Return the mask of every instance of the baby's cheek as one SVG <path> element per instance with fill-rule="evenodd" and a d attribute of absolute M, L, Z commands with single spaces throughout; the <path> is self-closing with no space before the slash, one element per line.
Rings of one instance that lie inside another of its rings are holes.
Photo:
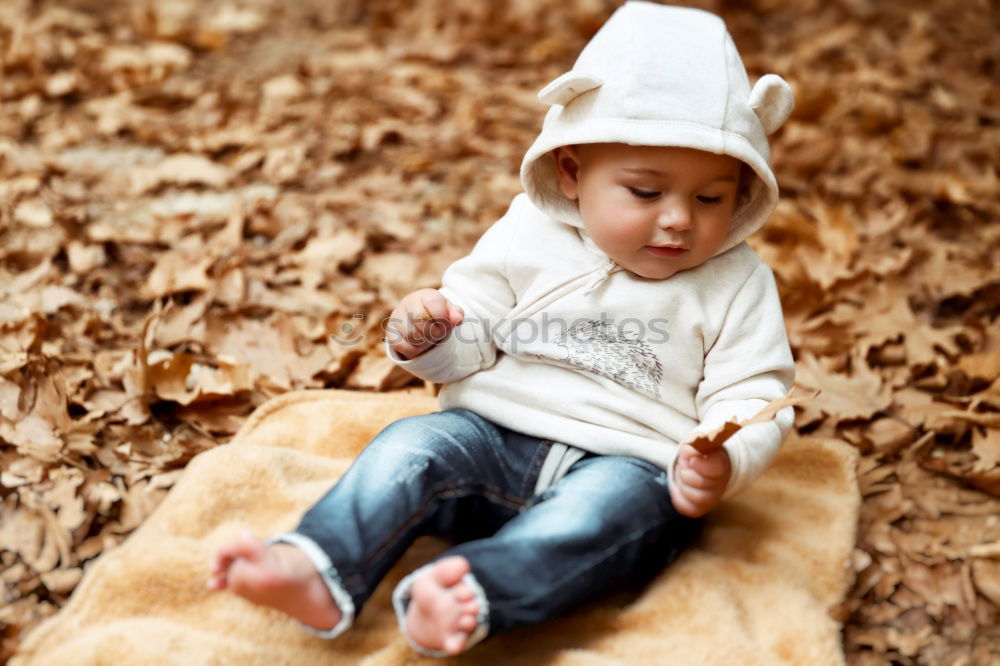
<path fill-rule="evenodd" d="M 729 216 L 724 216 L 712 220 L 707 224 L 701 227 L 704 234 L 703 239 L 707 244 L 718 247 L 724 241 L 729 229 Z"/>
<path fill-rule="evenodd" d="M 627 211 L 625 214 L 619 214 L 618 218 L 619 222 L 615 228 L 622 236 L 637 237 L 642 237 L 645 239 L 650 233 L 655 231 L 656 225 L 644 214 L 629 215 Z"/>
<path fill-rule="evenodd" d="M 593 240 L 601 249 L 614 258 L 620 259 L 634 251 L 636 246 L 645 242 L 643 237 L 635 232 L 629 224 L 620 224 L 612 226 L 608 226 L 601 230 L 599 234 L 592 234 Z"/>

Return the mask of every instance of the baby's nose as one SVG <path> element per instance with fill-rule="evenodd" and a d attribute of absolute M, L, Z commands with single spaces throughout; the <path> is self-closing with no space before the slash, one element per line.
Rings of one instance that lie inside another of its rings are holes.
<path fill-rule="evenodd" d="M 691 225 L 691 212 L 689 207 L 680 203 L 666 205 L 659 213 L 657 222 L 660 227 L 665 229 L 680 230 L 687 230 Z"/>

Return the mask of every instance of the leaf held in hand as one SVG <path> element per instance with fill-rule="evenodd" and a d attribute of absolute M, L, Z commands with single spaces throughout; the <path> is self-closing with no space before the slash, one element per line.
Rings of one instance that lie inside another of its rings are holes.
<path fill-rule="evenodd" d="M 784 407 L 804 403 L 815 398 L 821 392 L 817 391 L 813 396 L 793 398 L 788 395 L 773 401 L 767 405 L 752 417 L 742 422 L 728 421 L 711 431 L 700 434 L 696 437 L 686 442 L 692 446 L 701 453 L 706 454 L 717 450 L 722 447 L 724 443 L 737 432 L 747 425 L 769 421 Z"/>

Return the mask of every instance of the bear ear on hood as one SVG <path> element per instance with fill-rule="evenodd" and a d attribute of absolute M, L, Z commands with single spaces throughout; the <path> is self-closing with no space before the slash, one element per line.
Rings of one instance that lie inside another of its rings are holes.
<path fill-rule="evenodd" d="M 569 71 L 555 79 L 538 92 L 537 96 L 544 103 L 550 105 L 560 104 L 564 106 L 577 96 L 603 85 L 603 81 L 590 75 L 574 71 Z"/>
<path fill-rule="evenodd" d="M 788 83 L 778 75 L 772 74 L 766 74 L 757 81 L 750 94 L 748 104 L 758 117 L 767 135 L 771 134 L 779 129 L 791 114 L 794 106 L 794 99 L 792 90 Z"/>

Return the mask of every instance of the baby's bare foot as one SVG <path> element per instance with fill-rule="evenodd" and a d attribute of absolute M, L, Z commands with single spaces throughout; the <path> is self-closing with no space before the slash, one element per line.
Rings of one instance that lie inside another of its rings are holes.
<path fill-rule="evenodd" d="M 227 589 L 253 603 L 275 608 L 310 626 L 322 630 L 330 630 L 340 621 L 341 614 L 321 576 L 303 552 L 293 545 L 282 543 L 266 544 L 247 530 L 235 540 L 221 547 L 214 556 L 207 587 L 212 590 Z"/>
<path fill-rule="evenodd" d="M 460 580 L 471 569 L 465 557 L 451 556 L 436 562 L 415 580 L 411 593 L 411 599 L 406 616 L 407 631 L 414 642 L 428 649 L 439 649 L 454 655 L 464 651 L 469 635 L 476 626 L 476 617 L 479 609 L 473 591 Z"/>

